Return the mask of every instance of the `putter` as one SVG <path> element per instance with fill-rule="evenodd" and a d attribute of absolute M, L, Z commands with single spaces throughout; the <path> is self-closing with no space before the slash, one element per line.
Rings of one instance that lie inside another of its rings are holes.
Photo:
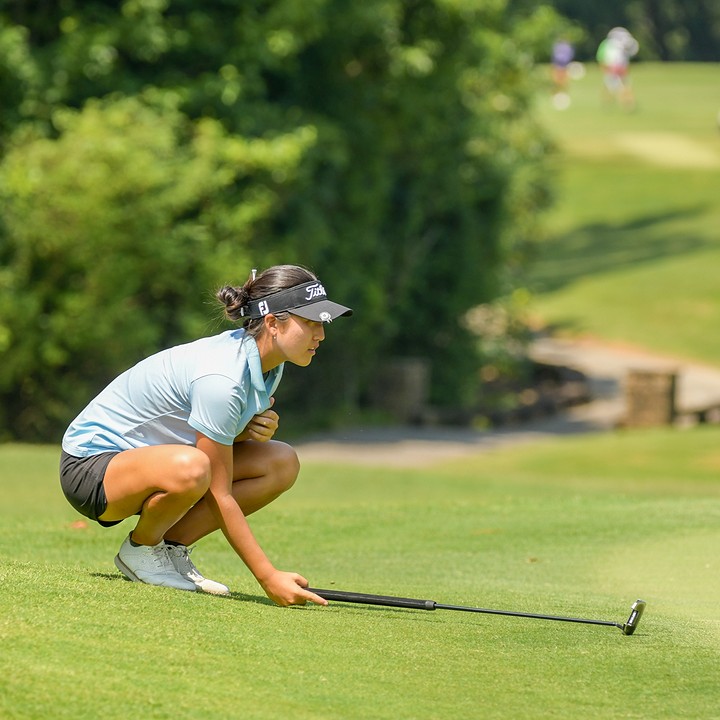
<path fill-rule="evenodd" d="M 646 606 L 645 601 L 639 599 L 632 605 L 630 615 L 625 623 L 539 614 L 442 604 L 429 600 L 377 595 L 336 590 L 319 589 L 309 587 L 305 589 L 329 601 L 377 605 L 410 609 L 433 610 L 442 609 L 529 618 L 567 622 L 609 626 L 618 628 L 626 635 L 631 635 L 635 632 Z"/>

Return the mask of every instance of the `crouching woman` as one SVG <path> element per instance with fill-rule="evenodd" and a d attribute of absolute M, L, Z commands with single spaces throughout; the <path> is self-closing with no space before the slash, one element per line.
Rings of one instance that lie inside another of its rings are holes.
<path fill-rule="evenodd" d="M 281 606 L 312 602 L 323 605 L 328 602 L 306 589 L 308 582 L 301 574 L 276 569 L 251 533 L 246 517 L 274 501 L 295 482 L 299 469 L 298 457 L 289 445 L 272 439 L 278 427 L 278 415 L 273 409 L 273 395 L 281 379 L 285 361 L 304 367 L 311 363 L 325 337 L 325 323 L 353 311 L 329 300 L 316 275 L 298 265 L 279 265 L 255 274 L 241 287 L 224 286 L 216 295 L 229 319 L 242 322 L 242 327 L 161 351 L 145 359 L 116 378 L 73 421 L 64 435 L 60 468 L 61 486 L 69 502 L 83 515 L 107 527 L 136 515 L 140 517 L 115 556 L 116 567 L 129 580 L 184 590 L 228 594 L 228 586 L 203 576 L 190 558 L 190 546 L 219 529 L 270 598 Z"/>

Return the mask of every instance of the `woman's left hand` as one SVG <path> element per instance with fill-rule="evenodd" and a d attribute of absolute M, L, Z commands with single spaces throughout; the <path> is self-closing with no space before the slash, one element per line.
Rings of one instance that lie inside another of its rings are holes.
<path fill-rule="evenodd" d="M 261 442 L 265 442 L 271 440 L 278 428 L 279 422 L 279 415 L 270 408 L 254 416 L 240 435 L 236 438 L 236 442 L 247 440 L 252 440 Z"/>

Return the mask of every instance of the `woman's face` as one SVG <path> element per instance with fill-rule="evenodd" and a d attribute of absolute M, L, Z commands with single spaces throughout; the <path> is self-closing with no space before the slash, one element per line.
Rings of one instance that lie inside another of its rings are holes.
<path fill-rule="evenodd" d="M 277 322 L 270 328 L 271 340 L 271 353 L 278 364 L 287 361 L 302 367 L 308 366 L 315 355 L 320 343 L 325 339 L 324 323 L 308 320 L 290 313 L 287 321 Z"/>

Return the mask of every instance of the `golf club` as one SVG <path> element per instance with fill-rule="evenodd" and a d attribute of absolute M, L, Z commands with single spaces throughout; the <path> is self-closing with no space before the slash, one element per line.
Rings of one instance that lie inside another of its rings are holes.
<path fill-rule="evenodd" d="M 410 609 L 433 610 L 441 609 L 530 618 L 617 627 L 626 635 L 632 635 L 637 627 L 641 618 L 646 605 L 644 601 L 639 599 L 632 605 L 630 615 L 625 623 L 539 614 L 442 604 L 429 600 L 377 595 L 336 590 L 317 589 L 308 587 L 308 590 L 329 601 L 333 601 L 395 607 Z"/>

